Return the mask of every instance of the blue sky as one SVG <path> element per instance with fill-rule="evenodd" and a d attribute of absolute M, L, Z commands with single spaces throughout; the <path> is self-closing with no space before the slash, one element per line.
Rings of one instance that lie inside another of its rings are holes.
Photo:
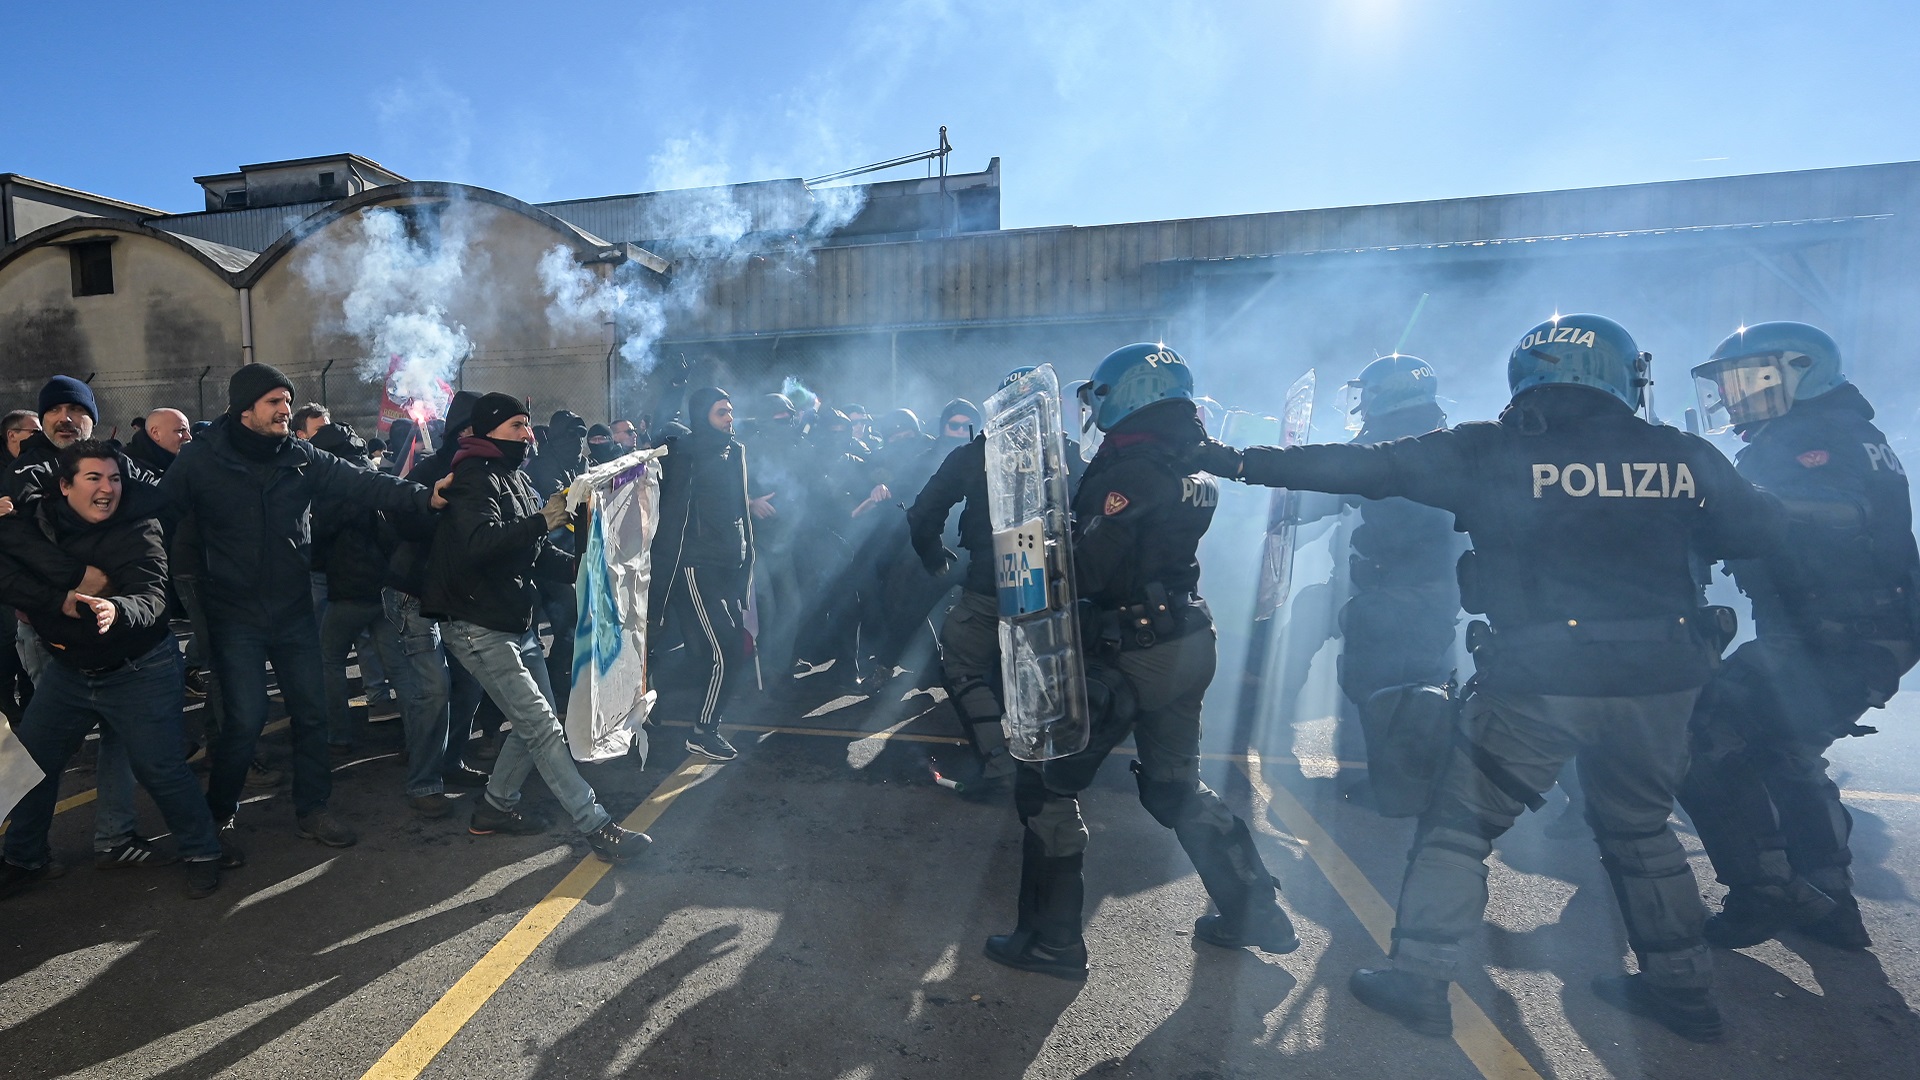
<path fill-rule="evenodd" d="M 277 158 L 354 150 L 412 178 L 466 181 L 537 200 L 820 173 L 931 147 L 939 124 L 950 125 L 956 172 L 1003 158 L 1005 226 L 1076 224 L 1397 201 L 1920 158 L 1913 54 L 1920 41 L 1920 5 L 1696 2 L 1575 4 L 1545 0 L 1352 0 L 1336 3 L 1045 0 L 508 4 L 476 0 L 463 4 L 37 5 L 9 10 L 0 79 L 0 168 L 169 209 L 199 209 L 191 176 Z"/>

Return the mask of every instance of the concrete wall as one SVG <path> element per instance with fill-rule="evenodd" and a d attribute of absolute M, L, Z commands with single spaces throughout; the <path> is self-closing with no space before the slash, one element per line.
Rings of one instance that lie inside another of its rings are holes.
<path fill-rule="evenodd" d="M 240 343 L 236 295 L 224 278 L 190 255 L 160 239 L 140 234 L 104 230 L 63 236 L 67 243 L 92 237 L 113 240 L 113 294 L 73 297 L 69 252 L 62 244 L 41 245 L 0 268 L 0 393 L 7 408 L 30 405 L 40 384 L 52 374 L 92 377 L 101 406 L 103 431 L 161 404 L 196 411 L 195 377 L 204 367 L 230 371 L 238 362 Z"/>

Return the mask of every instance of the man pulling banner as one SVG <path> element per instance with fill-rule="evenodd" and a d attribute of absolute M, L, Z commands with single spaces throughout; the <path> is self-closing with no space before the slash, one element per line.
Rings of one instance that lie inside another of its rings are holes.
<path fill-rule="evenodd" d="M 571 482 L 566 493 L 580 542 L 572 686 L 564 728 L 574 759 L 597 762 L 636 752 L 644 761 L 649 744 L 643 727 L 656 697 L 647 667 L 647 606 L 651 572 L 650 548 L 657 527 L 659 508 L 659 460 L 668 452 L 662 447 L 628 454 L 583 472 Z"/>

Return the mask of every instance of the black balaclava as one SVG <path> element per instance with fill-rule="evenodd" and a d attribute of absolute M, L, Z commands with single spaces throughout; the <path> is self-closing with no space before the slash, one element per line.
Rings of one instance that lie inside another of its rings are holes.
<path fill-rule="evenodd" d="M 966 399 L 957 398 L 948 402 L 943 408 L 940 414 L 940 430 L 937 434 L 943 439 L 949 439 L 959 442 L 969 441 L 973 436 L 984 431 L 981 412 L 978 406 Z M 968 423 L 968 432 L 964 435 L 952 435 L 947 430 L 947 422 L 957 415 L 965 416 Z"/>
<path fill-rule="evenodd" d="M 723 400 L 730 400 L 730 396 L 725 391 L 715 387 L 703 387 L 692 392 L 688 399 L 688 426 L 690 430 L 689 439 L 695 446 L 717 448 L 722 447 L 732 438 L 728 433 L 714 428 L 708 419 L 714 405 Z"/>

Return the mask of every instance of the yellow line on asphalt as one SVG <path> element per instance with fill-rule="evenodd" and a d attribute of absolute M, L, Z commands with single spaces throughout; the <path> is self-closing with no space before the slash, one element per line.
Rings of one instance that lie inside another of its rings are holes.
<path fill-rule="evenodd" d="M 364 1075 L 363 1080 L 414 1080 L 606 875 L 611 865 L 590 855 L 570 872 L 428 1010 Z M 719 764 L 698 759 L 688 759 L 621 823 L 628 829 L 645 832 L 674 801 Z"/>
<path fill-rule="evenodd" d="M 1241 765 L 1251 784 L 1288 831 L 1301 842 L 1325 877 L 1365 927 L 1383 953 L 1389 951 L 1396 912 L 1365 875 L 1302 804 L 1284 787 L 1269 787 L 1261 773 L 1261 760 L 1258 752 L 1250 751 Z M 1540 1076 L 1457 983 L 1450 985 L 1449 997 L 1453 1013 L 1454 1041 L 1487 1080 L 1541 1080 Z"/>
<path fill-rule="evenodd" d="M 1883 792 L 1863 790 L 1842 790 L 1840 794 L 1843 799 L 1875 800 L 1920 803 L 1920 794 L 1895 792 Z"/>

